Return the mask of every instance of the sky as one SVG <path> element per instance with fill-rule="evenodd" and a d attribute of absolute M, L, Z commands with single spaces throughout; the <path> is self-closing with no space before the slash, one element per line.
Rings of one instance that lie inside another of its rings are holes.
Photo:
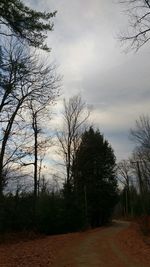
<path fill-rule="evenodd" d="M 53 120 L 53 124 L 57 124 L 60 119 L 58 115 L 61 108 L 61 99 L 70 97 L 80 92 L 83 99 L 87 104 L 92 106 L 92 111 L 90 119 L 90 123 L 94 124 L 102 132 L 113 148 L 118 161 L 127 158 L 131 155 L 134 145 L 129 138 L 129 132 L 131 127 L 133 128 L 135 124 L 135 120 L 142 114 L 149 114 L 150 94 L 150 77 L 149 73 L 150 67 L 150 43 L 140 49 L 138 53 L 131 51 L 127 53 L 124 52 L 125 47 L 122 47 L 117 37 L 120 31 L 124 31 L 129 23 L 125 15 L 123 6 L 118 5 L 117 0 L 78 0 L 74 1 L 68 0 L 29 0 L 25 2 L 28 3 L 34 8 L 44 11 L 58 11 L 54 22 L 54 31 L 48 34 L 47 44 L 52 48 L 50 59 L 55 62 L 58 67 L 58 71 L 63 77 L 61 95 L 55 109 L 58 113 Z"/>

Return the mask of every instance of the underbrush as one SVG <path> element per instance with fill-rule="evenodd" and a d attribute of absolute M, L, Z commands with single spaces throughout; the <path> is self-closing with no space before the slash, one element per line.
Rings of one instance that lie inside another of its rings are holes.
<path fill-rule="evenodd" d="M 137 221 L 140 227 L 141 232 L 146 236 L 150 236 L 150 216 L 146 215 L 145 216 L 141 216 L 140 219 L 139 217 Z"/>
<path fill-rule="evenodd" d="M 44 234 L 40 234 L 36 232 L 32 231 L 23 231 L 19 232 L 13 232 L 1 233 L 0 236 L 0 244 L 14 244 L 19 242 L 22 241 L 27 242 L 25 241 L 33 240 L 41 238 L 44 238 L 45 236 Z"/>

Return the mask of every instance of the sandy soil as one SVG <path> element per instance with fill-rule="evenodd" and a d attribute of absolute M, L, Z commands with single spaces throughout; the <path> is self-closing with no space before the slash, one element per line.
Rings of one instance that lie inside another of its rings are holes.
<path fill-rule="evenodd" d="M 87 232 L 45 237 L 32 240 L 19 242 L 15 244 L 0 244 L 0 266 L 5 267 L 45 267 L 51 266 L 56 267 L 107 267 L 146 267 L 150 266 L 150 245 L 145 243 L 137 228 L 132 224 L 130 227 L 128 222 L 115 222 L 112 226 L 88 231 Z"/>

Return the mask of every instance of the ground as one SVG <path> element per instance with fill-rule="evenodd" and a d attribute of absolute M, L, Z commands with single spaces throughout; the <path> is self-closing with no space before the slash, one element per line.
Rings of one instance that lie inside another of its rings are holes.
<path fill-rule="evenodd" d="M 127 222 L 116 221 L 110 226 L 87 231 L 85 232 L 69 234 L 54 236 L 42 237 L 32 240 L 28 240 L 10 244 L 6 243 L 0 245 L 0 266 L 5 267 L 49 267 L 93 267 L 146 267 L 150 266 L 150 245 L 143 240 L 143 237 L 135 223 L 131 224 Z"/>

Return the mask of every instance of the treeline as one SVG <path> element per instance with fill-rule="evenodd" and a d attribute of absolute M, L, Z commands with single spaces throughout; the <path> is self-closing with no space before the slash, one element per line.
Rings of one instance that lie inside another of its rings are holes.
<path fill-rule="evenodd" d="M 132 129 L 130 135 L 135 143 L 136 145 L 135 149 L 129 159 L 121 161 L 118 165 L 118 177 L 122 188 L 120 196 L 121 200 L 120 205 L 121 203 L 120 210 L 122 215 L 135 217 L 136 216 L 142 216 L 146 219 L 144 221 L 146 232 L 148 229 L 146 229 L 148 225 L 146 221 L 150 214 L 150 118 L 148 113 L 147 117 L 146 115 L 140 116 L 136 122 L 134 129 Z M 120 40 L 123 44 L 127 44 L 127 50 L 125 51 L 135 50 L 136 52 L 149 43 L 150 25 L 149 14 L 150 16 L 150 1 L 145 0 L 135 1 L 130 0 L 128 1 L 120 1 L 121 5 L 125 6 L 125 12 L 128 18 L 127 30 L 120 34 Z M 149 226 L 149 231 L 150 233 L 150 224 Z M 119 212 L 119 206 L 118 209 Z"/>
<path fill-rule="evenodd" d="M 5 195 L 1 201 L 0 212 L 0 232 L 10 231 L 33 230 L 43 232 L 49 234 L 64 233 L 72 231 L 82 230 L 88 227 L 97 227 L 108 223 L 111 219 L 114 207 L 118 200 L 117 182 L 115 172 L 115 157 L 111 147 L 98 130 L 94 131 L 95 130 L 91 127 L 82 134 L 82 135 L 80 144 L 74 155 L 73 163 L 71 166 L 71 175 L 69 180 L 66 180 L 61 190 L 48 190 L 44 182 L 38 197 L 35 199 L 34 193 L 24 193 L 13 195 L 11 194 Z"/>
<path fill-rule="evenodd" d="M 36 11 L 23 4 L 21 0 L 5 1 L 0 2 L 1 31 L 0 52 L 0 171 L 0 232 L 30 230 L 44 232 L 50 234 L 74 231 L 88 227 L 96 227 L 105 224 L 110 220 L 113 209 L 118 199 L 117 182 L 115 172 L 115 157 L 112 149 L 108 142 L 99 131 L 91 127 L 86 126 L 86 121 L 89 116 L 89 110 L 79 95 L 64 101 L 63 129 L 58 129 L 57 134 L 58 149 L 62 159 L 65 172 L 65 180 L 59 190 L 53 190 L 48 188 L 42 174 L 43 163 L 45 155 L 52 143 L 49 133 L 49 122 L 51 118 L 51 108 L 56 101 L 59 94 L 60 84 L 60 77 L 57 75 L 55 66 L 46 62 L 45 58 L 49 59 L 48 53 L 43 60 L 43 53 L 38 53 L 41 48 L 46 54 L 50 50 L 45 43 L 46 36 L 45 31 L 54 29 L 52 19 L 55 16 L 56 12 L 49 13 Z"/>
<path fill-rule="evenodd" d="M 122 188 L 120 195 L 121 200 L 120 204 L 121 204 L 121 214 L 127 217 L 144 216 L 150 216 L 150 120 L 149 116 L 142 115 L 136 122 L 136 126 L 130 131 L 130 136 L 132 140 L 137 144 L 130 158 L 126 160 L 122 160 L 122 161 L 118 163 L 117 169 L 119 182 Z"/>

